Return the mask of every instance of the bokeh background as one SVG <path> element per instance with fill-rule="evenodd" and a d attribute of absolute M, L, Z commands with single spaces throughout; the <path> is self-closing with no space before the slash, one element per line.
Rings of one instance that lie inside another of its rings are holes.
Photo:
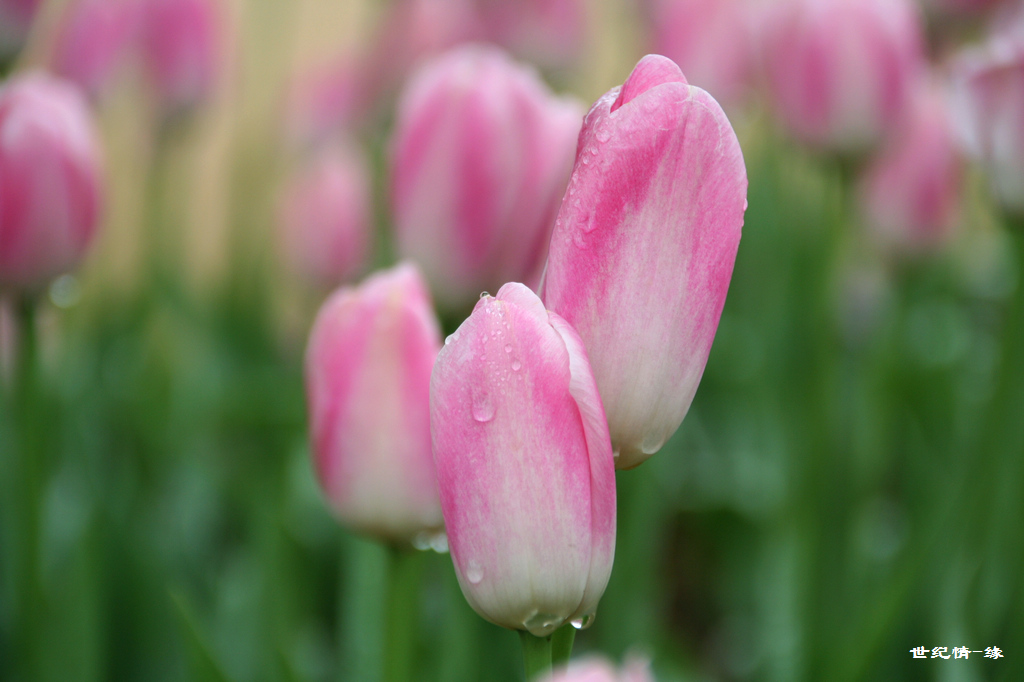
<path fill-rule="evenodd" d="M 303 85 L 354 69 L 377 69 L 378 92 L 357 116 L 328 105 L 324 129 L 344 128 L 372 169 L 373 253 L 352 279 L 394 262 L 387 192 L 387 151 L 396 94 L 416 61 L 463 38 L 449 16 L 386 39 L 399 4 L 358 0 L 218 1 L 210 87 L 184 111 L 162 111 L 137 64 L 128 59 L 92 101 L 105 152 L 106 206 L 101 230 L 80 270 L 53 283 L 38 315 L 41 367 L 36 416 L 44 424 L 38 496 L 40 612 L 32 618 L 30 644 L 18 608 L 26 491 L 18 477 L 15 397 L 9 389 L 0 420 L 0 679 L 15 679 L 19 646 L 40 652 L 39 680 L 378 680 L 380 674 L 388 549 L 339 527 L 322 498 L 310 463 L 301 367 L 306 335 L 327 289 L 309 284 L 282 257 L 278 232 L 282 187 L 321 142 L 303 121 Z M 577 635 L 575 655 L 648 656 L 658 680 L 1024 680 L 1024 416 L 1019 252 L 983 169 L 967 161 L 958 188 L 960 208 L 940 243 L 902 249 L 876 237 L 859 204 L 857 176 L 866 158 L 802 144 L 776 120 L 756 55 L 739 91 L 721 93 L 741 142 L 749 177 L 749 205 L 730 292 L 700 390 L 681 428 L 660 453 L 636 470 L 620 472 L 616 567 L 593 626 Z M 513 46 L 555 89 L 590 102 L 625 79 L 640 56 L 657 49 L 650 2 L 580 1 L 577 29 L 554 28 L 555 41 Z M 478 618 L 461 596 L 447 554 L 420 555 L 425 578 L 418 624 L 417 681 L 520 680 L 523 672 L 516 636 Z M 942 79 L 951 54 L 986 39 L 999 7 L 954 11 L 921 5 L 931 69 Z M 53 67 L 62 18 L 72 2 L 42 2 L 22 50 L 7 57 L 8 73 Z M 0 376 L 8 389 L 17 357 L 12 299 L 0 313 Z M 910 648 L 1001 647 L 1004 659 L 914 660 Z M 710 43 L 745 51 L 758 39 L 732 33 Z M 440 1 L 419 3 L 428 17 L 441 16 Z M 462 319 L 451 313 L 442 322 L 449 333 Z M 772 3 L 752 3 L 751 17 Z"/>

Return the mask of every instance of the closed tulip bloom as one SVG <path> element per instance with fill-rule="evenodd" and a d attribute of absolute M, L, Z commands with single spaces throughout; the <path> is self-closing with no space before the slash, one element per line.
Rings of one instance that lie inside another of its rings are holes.
<path fill-rule="evenodd" d="M 954 99 L 958 128 L 969 153 L 977 159 L 985 169 L 998 201 L 1011 212 L 1024 214 L 1024 36 L 1008 35 L 995 40 L 983 49 L 963 54 L 954 67 Z"/>
<path fill-rule="evenodd" d="M 74 82 L 91 96 L 97 96 L 105 89 L 125 59 L 136 35 L 139 15 L 139 0 L 78 0 L 68 6 L 57 34 L 54 57 L 54 70 L 60 75 Z"/>
<path fill-rule="evenodd" d="M 210 96 L 215 85 L 220 65 L 222 34 L 215 0 L 143 0 L 145 4 L 145 17 L 143 53 L 156 93 L 167 111 L 185 110 L 196 105 Z"/>
<path fill-rule="evenodd" d="M 79 90 L 69 83 L 38 73 L 33 73 L 13 79 L 0 89 L 0 286 L 29 291 L 44 288 L 52 278 L 75 267 L 82 257 L 96 230 L 100 214 L 102 186 L 99 144 L 86 102 Z"/>
<path fill-rule="evenodd" d="M 944 243 L 952 236 L 958 217 L 962 176 L 962 164 L 953 134 L 946 99 L 937 87 L 923 86 L 877 157 L 868 167 L 861 187 L 863 212 L 869 228 L 884 245 L 911 252 L 932 249 Z"/>
<path fill-rule="evenodd" d="M 542 266 L 553 217 L 569 174 L 582 112 L 575 101 L 554 97 L 532 71 L 514 63 L 496 48 L 469 46 L 454 50 L 425 66 L 411 82 L 401 101 L 392 152 L 392 202 L 399 253 L 420 263 L 440 304 L 449 309 L 468 305 L 484 290 L 493 291 L 506 281 L 533 281 Z"/>
<path fill-rule="evenodd" d="M 742 97 L 751 80 L 753 60 L 753 36 L 751 0 L 647 0 L 654 52 L 664 55 L 676 62 L 687 76 L 688 81 L 708 91 L 721 103 L 736 102 Z"/>
<path fill-rule="evenodd" d="M 920 13 L 910 0 L 783 0 L 771 8 L 766 19 L 764 54 L 770 97 L 781 120 L 796 137 L 809 144 L 837 151 L 857 151 L 876 143 L 906 103 L 912 86 L 920 75 L 925 61 Z"/>
<path fill-rule="evenodd" d="M 658 450 L 680 424 L 691 403 L 706 364 L 730 282 L 746 206 L 747 177 L 740 147 L 730 123 L 714 99 L 700 88 L 689 86 L 677 66 L 664 56 L 645 56 L 622 87 L 613 89 L 596 102 L 584 121 L 575 168 L 553 232 L 543 290 L 545 305 L 565 318 L 583 338 L 606 411 L 618 468 L 634 467 Z"/>
<path fill-rule="evenodd" d="M 523 284 L 504 285 L 495 297 L 481 297 L 472 314 L 448 340 L 437 359 L 431 379 L 431 426 L 441 499 L 452 558 L 463 594 L 479 615 L 496 624 L 545 636 L 570 619 L 583 627 L 591 621 L 610 575 L 615 543 L 615 485 L 612 452 L 601 402 L 579 337 L 561 317 L 544 309 L 541 300 Z"/>
<path fill-rule="evenodd" d="M 357 288 L 341 288 L 324 303 L 314 324 L 306 353 L 305 373 L 312 453 L 321 487 L 339 520 L 354 531 L 395 542 L 411 541 L 417 534 L 440 529 L 442 522 L 430 443 L 429 386 L 431 368 L 440 347 L 440 333 L 424 283 L 414 267 L 406 263 L 373 275 Z"/>
<path fill-rule="evenodd" d="M 370 181 L 365 162 L 354 149 L 338 146 L 326 149 L 318 155 L 290 181 L 283 199 L 280 224 L 286 256 L 293 270 L 314 284 L 324 286 L 336 285 L 357 275 L 367 261 L 370 243 Z"/>

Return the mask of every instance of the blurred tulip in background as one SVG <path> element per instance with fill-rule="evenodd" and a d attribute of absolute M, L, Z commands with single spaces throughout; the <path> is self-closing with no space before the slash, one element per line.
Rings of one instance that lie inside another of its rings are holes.
<path fill-rule="evenodd" d="M 469 305 L 484 289 L 493 291 L 507 281 L 522 281 L 535 286 L 545 254 L 554 214 L 570 170 L 582 113 L 578 101 L 554 96 L 532 70 L 514 62 L 496 48 L 475 45 L 455 49 L 420 69 L 403 93 L 391 147 L 391 199 L 398 253 L 419 262 L 441 307 L 448 309 Z"/>
<path fill-rule="evenodd" d="M 443 525 L 432 456 L 428 407 L 430 373 L 440 345 L 440 333 L 425 285 L 415 267 L 403 263 L 390 270 L 376 273 L 358 287 L 338 289 L 323 305 L 311 332 L 305 360 L 305 373 L 311 444 L 317 475 L 327 500 L 340 521 L 354 531 L 392 542 L 410 542 L 419 534 L 437 531 Z"/>
<path fill-rule="evenodd" d="M 279 225 L 286 257 L 293 272 L 315 285 L 331 287 L 350 279 L 359 273 L 367 262 L 371 244 L 370 177 L 364 159 L 353 147 L 337 144 L 326 148 L 300 167 L 285 189 L 281 208 Z"/>
<path fill-rule="evenodd" d="M 478 0 L 477 2 L 489 39 L 503 46 L 518 57 L 548 68 L 565 68 L 573 64 L 580 53 L 586 34 L 586 3 L 582 0 Z"/>
<path fill-rule="evenodd" d="M 985 169 L 998 201 L 1011 212 L 1024 213 L 1024 35 L 1011 34 L 997 37 L 984 47 L 962 54 L 954 67 L 954 102 L 958 127 L 968 152 L 980 162 Z"/>
<path fill-rule="evenodd" d="M 102 93 L 130 53 L 136 38 L 141 5 L 139 0 L 75 0 L 68 5 L 62 18 L 54 49 L 53 70 L 58 74 L 74 82 L 91 96 L 95 97 Z"/>
<path fill-rule="evenodd" d="M 0 0 L 0 57 L 14 53 L 23 45 L 37 11 L 42 4 L 41 0 Z"/>
<path fill-rule="evenodd" d="M 188 109 L 210 97 L 220 74 L 224 37 L 218 10 L 217 0 L 139 0 L 144 3 L 143 52 L 156 95 L 166 111 L 173 112 Z"/>
<path fill-rule="evenodd" d="M 958 212 L 962 191 L 962 162 L 953 132 L 946 94 L 935 85 L 922 84 L 884 144 L 877 158 L 872 160 L 862 181 L 862 212 L 868 228 L 881 243 L 909 252 L 931 249 L 946 243 L 952 235 L 959 218 Z"/>
<path fill-rule="evenodd" d="M 555 672 L 549 676 L 540 679 L 535 682 L 654 682 L 654 678 L 646 661 L 640 660 L 627 661 L 622 667 L 618 668 L 603 658 L 582 658 Z"/>
<path fill-rule="evenodd" d="M 730 282 L 746 206 L 747 175 L 741 151 L 733 129 L 716 101 L 704 90 L 688 85 L 677 65 L 663 56 L 645 56 L 622 86 L 611 90 L 596 102 L 585 119 L 572 176 L 556 220 L 542 292 L 545 304 L 573 325 L 585 343 L 607 413 L 618 469 L 635 467 L 656 451 L 677 429 L 690 406 L 708 358 Z"/>
<path fill-rule="evenodd" d="M 611 446 L 602 406 L 580 338 L 560 316 L 545 310 L 541 300 L 523 284 L 513 283 L 503 286 L 496 297 L 483 296 L 468 319 L 450 336 L 438 357 L 431 379 L 431 426 L 442 506 L 453 563 L 464 595 L 479 615 L 496 624 L 545 637 L 570 619 L 585 627 L 591 622 L 610 575 L 615 545 L 615 480 Z"/>
<path fill-rule="evenodd" d="M 98 226 L 102 200 L 101 150 L 86 102 L 80 91 L 70 83 L 39 73 L 30 73 L 8 81 L 0 90 L 0 286 L 23 290 L 38 290 L 46 286 L 52 278 L 75 267 L 81 259 Z"/>
<path fill-rule="evenodd" d="M 781 122 L 801 141 L 830 150 L 857 152 L 878 142 L 887 128 L 898 116 L 924 66 L 924 49 L 920 11 L 910 0 L 779 0 L 766 11 L 762 48 L 767 80 L 767 93 Z"/>

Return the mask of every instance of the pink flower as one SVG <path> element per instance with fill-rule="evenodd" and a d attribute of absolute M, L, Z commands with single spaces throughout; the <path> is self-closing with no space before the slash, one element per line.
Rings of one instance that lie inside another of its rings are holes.
<path fill-rule="evenodd" d="M 566 667 L 553 673 L 549 676 L 540 678 L 534 682 L 655 682 L 648 665 L 645 660 L 635 659 L 628 661 L 619 669 L 605 659 L 592 657 L 573 661 Z"/>
<path fill-rule="evenodd" d="M 923 84 L 883 147 L 879 156 L 873 160 L 867 170 L 861 186 L 862 209 L 869 228 L 882 243 L 907 251 L 918 251 L 936 247 L 944 243 L 952 236 L 958 217 L 962 179 L 962 165 L 954 138 L 944 93 L 931 84 Z"/>
<path fill-rule="evenodd" d="M 539 274 L 559 197 L 567 181 L 582 112 L 575 101 L 554 97 L 532 71 L 516 64 L 496 49 L 474 45 L 454 50 L 423 68 L 410 83 L 400 103 L 397 126 L 392 146 L 392 200 L 399 253 L 420 263 L 440 304 L 450 309 L 468 304 L 484 290 L 493 290 L 506 281 L 531 281 Z"/>
<path fill-rule="evenodd" d="M 91 96 L 96 96 L 102 92 L 123 62 L 137 33 L 140 6 L 138 0 L 77 0 L 67 7 L 56 37 L 54 60 L 54 70 L 60 75 L 73 81 Z"/>
<path fill-rule="evenodd" d="M 355 531 L 394 541 L 409 541 L 421 533 L 439 530 L 442 522 L 430 443 L 429 398 L 430 373 L 440 345 L 440 335 L 425 286 L 413 265 L 405 264 L 373 275 L 357 288 L 343 288 L 334 293 L 321 308 L 311 332 L 305 363 L 306 390 L 310 420 L 310 437 L 317 475 L 328 501 L 341 522 Z"/>
<path fill-rule="evenodd" d="M 452 558 L 463 594 L 477 613 L 492 623 L 545 636 L 568 620 L 589 625 L 611 573 L 615 536 L 615 481 L 611 445 L 600 399 L 579 337 L 561 317 L 546 310 L 538 297 L 521 283 L 503 285 L 496 297 L 482 297 L 471 315 L 447 341 L 438 357 L 431 379 L 431 426 L 441 499 Z"/>
<path fill-rule="evenodd" d="M 76 267 L 96 230 L 100 215 L 102 187 L 100 148 L 85 99 L 72 84 L 38 73 L 32 73 L 12 79 L 0 89 L 0 285 L 25 290 L 41 289 L 55 276 Z"/>
<path fill-rule="evenodd" d="M 654 52 L 664 55 L 676 62 L 687 76 L 688 81 L 706 90 L 720 102 L 735 102 L 740 99 L 749 85 L 753 62 L 753 33 L 750 0 L 648 0 L 650 25 Z"/>
<path fill-rule="evenodd" d="M 796 137 L 808 143 L 840 151 L 855 151 L 875 143 L 906 103 L 911 87 L 919 76 L 924 65 L 921 18 L 918 9 L 908 0 L 782 0 L 770 8 L 766 21 L 764 44 L 769 93 L 780 119 Z"/>
<path fill-rule="evenodd" d="M 586 33 L 586 14 L 587 4 L 582 0 L 478 0 L 478 4 L 489 38 L 522 58 L 541 65 L 554 68 L 563 68 L 570 65 L 579 56 Z"/>
<path fill-rule="evenodd" d="M 634 467 L 659 449 L 684 418 L 704 370 L 730 282 L 746 206 L 747 175 L 737 137 L 720 107 L 705 91 L 688 85 L 678 67 L 664 56 L 644 56 L 621 88 L 614 88 L 596 102 L 585 119 L 573 174 L 553 232 L 543 290 L 545 305 L 566 319 L 583 339 L 605 407 L 618 468 Z"/>
<path fill-rule="evenodd" d="M 42 4 L 40 0 L 0 0 L 0 57 L 18 51 L 24 43 L 36 14 Z"/>
<path fill-rule="evenodd" d="M 954 89 L 958 128 L 968 151 L 979 160 L 988 173 L 996 198 L 1010 211 L 1024 214 L 1024 35 L 1009 33 L 995 39 L 984 48 L 963 54 L 954 67 Z"/>
<path fill-rule="evenodd" d="M 223 37 L 215 0 L 145 0 L 144 54 L 155 89 L 165 109 L 175 111 L 192 107 L 211 96 L 219 72 Z"/>
<path fill-rule="evenodd" d="M 342 129 L 352 126 L 365 111 L 370 104 L 362 66 L 356 58 L 346 57 L 333 62 L 306 69 L 294 75 L 288 91 L 285 113 L 286 133 L 291 143 L 300 148 L 313 147 L 336 135 Z"/>
<path fill-rule="evenodd" d="M 364 160 L 354 149 L 343 145 L 326 148 L 291 180 L 285 191 L 280 222 L 286 255 L 293 270 L 315 284 L 326 286 L 336 285 L 357 275 L 367 261 L 371 237 L 370 179 Z"/>

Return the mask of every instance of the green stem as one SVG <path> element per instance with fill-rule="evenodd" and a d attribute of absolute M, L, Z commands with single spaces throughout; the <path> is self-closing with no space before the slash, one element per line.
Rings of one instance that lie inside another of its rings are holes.
<path fill-rule="evenodd" d="M 540 675 L 550 673 L 552 669 L 552 636 L 537 637 L 526 631 L 519 631 L 520 638 L 523 654 L 526 678 L 527 682 L 531 681 Z"/>
<path fill-rule="evenodd" d="M 555 667 L 567 664 L 570 659 L 576 633 L 576 628 L 570 624 L 565 624 L 553 633 L 552 638 L 552 662 Z"/>
<path fill-rule="evenodd" d="M 416 550 L 402 548 L 389 548 L 389 578 L 386 620 L 386 636 L 383 654 L 383 681 L 388 682 L 407 682 L 414 679 L 414 667 L 416 659 L 417 637 L 419 618 L 419 598 L 424 555 Z"/>

